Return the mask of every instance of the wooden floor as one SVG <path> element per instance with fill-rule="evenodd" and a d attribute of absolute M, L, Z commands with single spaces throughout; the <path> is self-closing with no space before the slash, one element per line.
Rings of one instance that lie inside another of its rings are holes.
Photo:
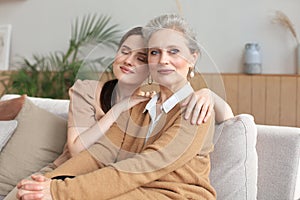
<path fill-rule="evenodd" d="M 248 113 L 253 115 L 257 124 L 279 125 L 288 126 L 300 127 L 300 75 L 257 75 L 235 74 L 204 74 L 202 75 L 196 75 L 191 82 L 194 88 L 197 89 L 203 87 L 208 87 L 227 101 L 233 109 L 234 114 Z M 3 90 L 0 84 L 0 95 Z M 0 72 L 0 81 L 2 77 Z"/>

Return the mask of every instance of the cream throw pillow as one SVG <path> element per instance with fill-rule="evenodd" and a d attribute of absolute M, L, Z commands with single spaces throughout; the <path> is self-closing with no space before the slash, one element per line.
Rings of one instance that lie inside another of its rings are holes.
<path fill-rule="evenodd" d="M 212 167 L 210 176 L 211 182 L 217 193 L 217 199 L 224 200 L 256 200 L 257 189 L 258 159 L 256 149 L 257 128 L 251 115 L 245 114 L 241 114 L 216 126 L 215 133 L 215 148 L 211 155 L 211 167 Z"/>
<path fill-rule="evenodd" d="M 66 140 L 67 124 L 66 120 L 59 117 L 45 110 L 38 107 L 27 98 L 26 99 L 24 105 L 16 118 L 18 125 L 14 133 L 0 154 L 0 195 L 5 195 L 22 179 L 39 170 L 57 158 L 62 152 Z"/>

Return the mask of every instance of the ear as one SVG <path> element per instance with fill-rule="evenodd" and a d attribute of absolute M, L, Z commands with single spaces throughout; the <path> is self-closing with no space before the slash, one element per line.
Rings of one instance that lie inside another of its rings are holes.
<path fill-rule="evenodd" d="M 199 53 L 198 52 L 194 52 L 193 54 L 192 52 L 192 61 L 194 67 L 198 59 L 199 55 Z"/>

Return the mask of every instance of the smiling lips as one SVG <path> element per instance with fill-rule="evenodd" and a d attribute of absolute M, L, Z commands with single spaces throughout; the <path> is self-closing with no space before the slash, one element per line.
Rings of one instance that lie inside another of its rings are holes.
<path fill-rule="evenodd" d="M 161 70 L 157 70 L 157 72 L 163 75 L 167 75 L 172 73 L 173 72 L 175 71 L 172 69 L 159 69 Z"/>
<path fill-rule="evenodd" d="M 125 66 L 120 66 L 121 71 L 126 74 L 134 73 L 133 69 L 130 68 Z"/>

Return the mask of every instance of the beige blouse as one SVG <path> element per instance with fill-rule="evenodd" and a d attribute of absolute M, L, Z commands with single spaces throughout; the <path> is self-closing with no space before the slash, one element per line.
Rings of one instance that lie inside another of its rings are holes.
<path fill-rule="evenodd" d="M 102 88 L 104 83 L 94 80 L 77 80 L 74 84 L 69 90 L 70 103 L 69 107 L 68 120 L 68 127 L 78 127 L 82 133 L 82 130 L 89 131 L 94 131 L 97 121 L 105 114 L 101 108 L 100 100 L 100 96 Z M 67 160 L 71 158 L 68 148 L 66 143 L 62 154 L 54 161 L 54 166 L 59 166 Z"/>

